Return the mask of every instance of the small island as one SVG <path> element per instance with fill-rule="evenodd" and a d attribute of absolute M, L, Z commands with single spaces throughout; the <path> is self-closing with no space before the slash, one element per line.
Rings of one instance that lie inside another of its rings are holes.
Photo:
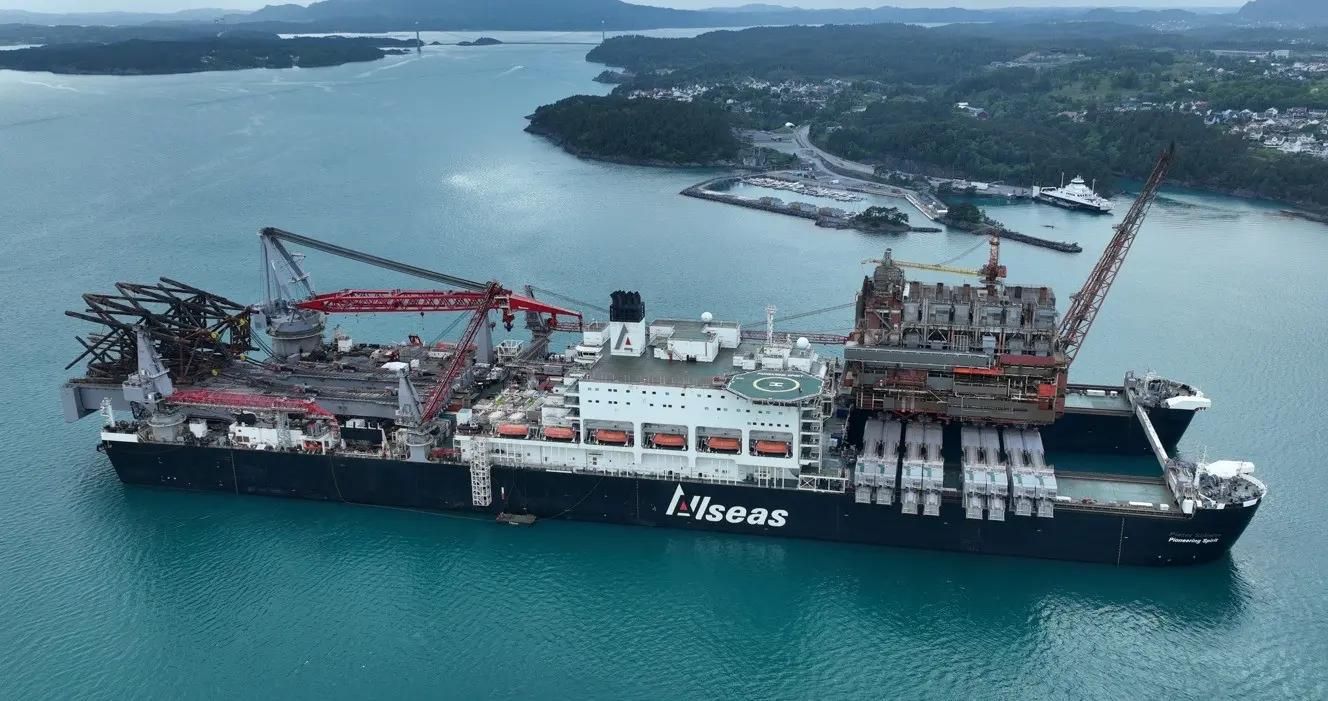
<path fill-rule="evenodd" d="M 869 233 L 901 233 L 911 231 L 913 227 L 909 226 L 909 216 L 895 207 L 872 206 L 849 218 L 852 228 Z"/>
<path fill-rule="evenodd" d="M 474 46 L 486 46 L 499 45 L 503 43 L 501 40 L 490 37 L 480 37 L 472 41 L 461 41 L 456 44 L 459 46 L 463 46 L 467 47 Z"/>
<path fill-rule="evenodd" d="M 1000 227 L 999 223 L 988 218 L 980 208 L 970 202 L 962 202 L 948 205 L 946 214 L 938 219 L 947 226 L 965 231 L 973 232 L 995 226 Z"/>
<path fill-rule="evenodd" d="M 530 117 L 526 131 L 547 138 L 578 157 L 629 164 L 681 167 L 740 167 L 741 144 L 733 132 L 723 111 L 714 105 L 679 101 L 578 95 L 539 107 Z"/>
<path fill-rule="evenodd" d="M 55 44 L 0 52 L 0 69 L 90 75 L 155 75 L 262 68 L 323 67 L 378 60 L 391 53 L 402 53 L 404 47 L 416 48 L 416 41 L 380 38 L 310 37 L 281 38 L 274 34 L 267 35 L 250 32 L 235 36 L 221 35 L 212 37 L 163 41 L 135 39 L 106 43 Z"/>

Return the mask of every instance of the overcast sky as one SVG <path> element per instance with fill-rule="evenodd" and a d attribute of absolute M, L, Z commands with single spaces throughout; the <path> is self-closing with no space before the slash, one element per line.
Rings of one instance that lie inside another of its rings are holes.
<path fill-rule="evenodd" d="M 1146 6 L 1169 7 L 1192 6 L 1212 7 L 1237 6 L 1243 4 L 1243 0 L 1106 0 L 759 0 L 767 4 L 793 5 L 810 8 L 835 7 L 854 7 L 888 5 L 903 7 L 937 7 L 954 6 L 978 8 L 1021 6 Z M 50 12 L 125 10 L 132 11 L 169 11 L 198 7 L 219 7 L 227 9 L 255 9 L 266 4 L 278 4 L 294 0 L 0 0 L 0 8 Z M 740 5 L 753 0 L 632 0 L 637 3 L 693 9 L 709 7 Z M 305 0 L 298 4 L 310 4 Z"/>

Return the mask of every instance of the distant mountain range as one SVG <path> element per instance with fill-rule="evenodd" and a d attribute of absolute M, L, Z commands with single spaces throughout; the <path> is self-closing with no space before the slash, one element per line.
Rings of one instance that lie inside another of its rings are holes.
<path fill-rule="evenodd" d="M 704 26 L 705 13 L 624 3 L 616 0 L 414 0 L 324 0 L 305 7 L 292 4 L 267 6 L 241 18 L 247 22 L 309 22 L 322 24 L 355 20 L 395 23 L 400 30 L 419 22 L 421 28 L 448 29 L 545 29 L 556 30 L 613 28 L 628 29 L 685 26 Z"/>
<path fill-rule="evenodd" d="M 209 22 L 222 17 L 237 14 L 235 10 L 208 8 L 200 8 L 170 13 L 118 12 L 50 13 L 0 9 L 0 24 L 67 25 L 89 25 L 112 26 L 145 24 L 152 22 Z"/>
<path fill-rule="evenodd" d="M 325 31 L 379 30 L 385 27 L 401 30 L 413 27 L 417 21 L 421 29 L 473 29 L 626 30 L 671 27 L 719 27 L 770 24 L 856 24 L 889 22 L 934 23 L 1063 20 L 1086 18 L 1092 12 L 1092 19 L 1138 24 L 1192 18 L 1200 24 L 1212 16 L 1180 11 L 1137 11 L 1093 10 L 1082 8 L 1016 8 L 992 10 L 974 10 L 952 7 L 929 8 L 869 7 L 850 9 L 808 9 L 760 3 L 728 8 L 718 7 L 702 10 L 684 10 L 633 4 L 616 0 L 386 0 L 324 0 L 305 7 L 293 4 L 271 5 L 247 15 L 231 17 L 228 21 L 271 23 L 309 23 Z"/>
<path fill-rule="evenodd" d="M 1274 22 L 1291 24 L 1328 25 L 1328 0 L 1252 0 L 1240 9 L 1238 16 L 1244 19 L 1262 22 Z"/>
<path fill-rule="evenodd" d="M 269 5 L 251 13 L 213 9 L 200 9 L 167 14 L 128 12 L 54 14 L 0 9 L 0 24 L 59 25 L 133 25 L 153 23 L 210 23 L 221 19 L 228 24 L 249 24 L 264 31 L 350 32 L 377 32 L 417 28 L 437 30 L 639 30 L 657 28 L 725 27 L 785 24 L 855 24 L 893 22 L 924 23 L 1078 21 L 1109 22 L 1139 26 L 1203 26 L 1258 23 L 1311 25 L 1328 23 L 1328 0 L 1252 0 L 1237 12 L 1196 11 L 1177 9 L 1100 8 L 1070 7 L 1046 8 L 1011 7 L 1000 9 L 865 7 L 850 9 L 811 9 L 762 3 L 697 10 L 683 10 L 609 0 L 324 0 L 305 6 L 294 4 Z"/>

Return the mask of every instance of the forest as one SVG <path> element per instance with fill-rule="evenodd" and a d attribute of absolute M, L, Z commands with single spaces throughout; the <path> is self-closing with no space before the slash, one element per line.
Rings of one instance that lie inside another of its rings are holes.
<path fill-rule="evenodd" d="M 730 165 L 739 155 L 740 143 L 734 135 L 726 114 L 716 106 L 706 103 L 578 95 L 539 107 L 531 116 L 526 130 L 549 138 L 573 154 L 596 159 L 645 164 L 702 165 Z"/>
<path fill-rule="evenodd" d="M 279 39 L 275 36 L 241 37 L 217 37 L 164 41 L 133 39 L 106 44 L 92 43 L 54 44 L 30 48 L 0 51 L 0 68 L 29 71 L 46 71 L 63 74 L 134 75 L 167 74 L 261 68 L 320 67 L 381 59 L 392 49 L 384 50 L 379 45 L 392 44 L 402 46 L 413 43 L 398 40 L 331 37 Z"/>
<path fill-rule="evenodd" d="M 761 27 L 738 31 L 716 31 L 688 39 L 649 38 L 637 36 L 613 37 L 591 50 L 586 60 L 629 69 L 647 82 L 652 72 L 662 69 L 671 72 L 661 82 L 676 83 L 695 78 L 707 81 L 746 77 L 775 81 L 791 79 L 816 80 L 827 78 L 868 79 L 886 82 L 935 83 L 951 79 L 957 73 L 972 70 L 994 61 L 1015 59 L 1026 47 L 989 38 L 952 34 L 938 34 L 921 27 L 898 24 L 807 27 Z"/>
<path fill-rule="evenodd" d="M 1022 185 L 1057 184 L 1063 175 L 1082 174 L 1110 194 L 1118 179 L 1143 178 L 1162 149 L 1175 140 L 1181 155 L 1172 173 L 1173 182 L 1223 192 L 1281 200 L 1298 204 L 1328 206 L 1328 160 L 1267 150 L 1224 127 L 1207 125 L 1201 116 L 1164 106 L 1205 101 L 1214 109 L 1255 109 L 1328 106 L 1328 78 L 1291 78 L 1270 73 L 1268 64 L 1220 58 L 1202 47 L 1214 44 L 1229 47 L 1278 46 L 1278 34 L 1248 30 L 1186 34 L 1159 32 L 1142 27 L 1085 22 L 1068 24 L 1006 25 L 955 25 L 933 28 L 899 25 L 778 27 L 708 33 L 691 39 L 614 38 L 592 50 L 587 59 L 629 69 L 636 77 L 615 89 L 615 95 L 646 88 L 701 84 L 711 87 L 703 98 L 726 110 L 735 127 L 771 128 L 787 121 L 812 125 L 812 139 L 831 152 L 887 169 Z M 840 81 L 822 100 L 793 99 L 745 79 L 824 86 L 829 79 Z M 981 106 L 980 119 L 956 109 L 957 102 Z M 1290 46 L 1319 46 L 1292 32 Z"/>
<path fill-rule="evenodd" d="M 1063 173 L 1097 180 L 1100 190 L 1110 191 L 1115 177 L 1144 178 L 1162 149 L 1174 140 L 1180 153 L 1169 178 L 1174 182 L 1202 188 L 1304 204 L 1328 206 L 1328 161 L 1307 156 L 1281 154 L 1251 148 L 1243 138 L 1204 125 L 1200 116 L 1156 111 L 1090 113 L 1081 123 L 1065 118 L 1034 120 L 1021 117 L 997 117 L 983 121 L 957 114 L 948 103 L 889 103 L 873 107 L 844 121 L 843 127 L 813 134 L 826 149 L 854 160 L 891 163 L 893 168 L 1016 185 L 1058 184 Z"/>

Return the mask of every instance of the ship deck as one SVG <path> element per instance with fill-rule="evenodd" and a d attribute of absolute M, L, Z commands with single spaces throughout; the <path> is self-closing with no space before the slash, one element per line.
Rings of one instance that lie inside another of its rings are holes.
<path fill-rule="evenodd" d="M 1065 396 L 1065 403 L 1067 410 L 1074 411 L 1104 412 L 1113 413 L 1131 413 L 1129 402 L 1120 388 L 1114 388 L 1115 394 L 1095 395 L 1087 393 L 1072 386 Z"/>
<path fill-rule="evenodd" d="M 602 356 L 591 369 L 586 378 L 592 381 L 683 386 L 717 387 L 715 378 L 733 369 L 734 349 L 721 349 L 712 363 L 660 360 L 648 354 L 639 357 L 606 355 Z M 741 345 L 738 352 L 745 350 Z"/>
<path fill-rule="evenodd" d="M 1085 473 L 1069 474 L 1058 472 L 1056 477 L 1059 494 L 1066 497 L 1077 503 L 1086 500 L 1099 504 L 1123 504 L 1138 503 L 1176 506 L 1174 499 L 1160 477 L 1154 479 Z"/>

